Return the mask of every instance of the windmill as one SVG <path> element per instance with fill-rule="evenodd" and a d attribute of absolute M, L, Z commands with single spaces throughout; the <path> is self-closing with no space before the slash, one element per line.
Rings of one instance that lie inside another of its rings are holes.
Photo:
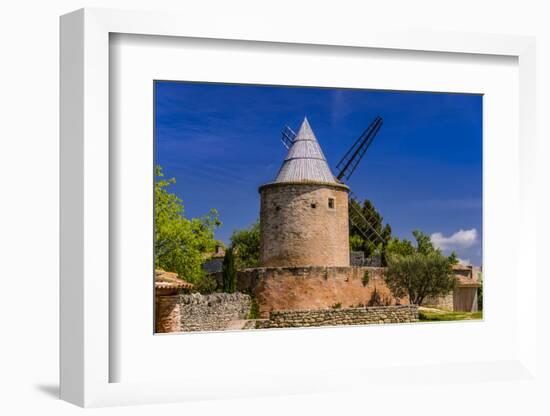
<path fill-rule="evenodd" d="M 347 183 L 363 158 L 383 124 L 383 120 L 381 116 L 376 116 L 369 126 L 366 128 L 337 164 L 336 168 L 338 172 L 336 176 L 336 180 L 347 185 Z M 372 225 L 371 222 L 374 217 L 374 212 L 368 212 L 366 216 L 361 209 L 358 197 L 349 189 L 349 218 L 350 226 L 357 230 L 361 234 L 365 240 L 377 245 L 386 243 L 386 238 L 379 233 Z M 287 125 L 282 130 L 281 142 L 288 149 L 291 147 L 297 134 Z"/>

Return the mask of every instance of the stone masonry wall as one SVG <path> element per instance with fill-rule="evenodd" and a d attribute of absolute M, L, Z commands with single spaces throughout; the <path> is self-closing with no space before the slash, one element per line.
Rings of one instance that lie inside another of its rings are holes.
<path fill-rule="evenodd" d="M 155 319 L 156 333 L 167 333 L 180 331 L 181 324 L 180 313 L 180 304 L 178 295 L 171 295 L 169 296 L 156 296 L 155 311 L 156 314 Z"/>
<path fill-rule="evenodd" d="M 329 309 L 338 304 L 343 308 L 362 306 L 381 306 L 394 305 L 396 301 L 383 279 L 384 268 L 369 267 L 281 267 L 279 268 L 266 268 L 246 269 L 238 272 L 238 291 L 253 293 L 256 297 L 260 318 L 268 318 L 271 312 L 277 311 Z M 365 271 L 369 274 L 368 283 L 363 282 Z M 399 304 L 408 304 L 408 298 L 401 298 Z"/>
<path fill-rule="evenodd" d="M 440 309 L 452 311 L 454 307 L 453 291 L 448 294 L 443 296 L 431 297 L 426 298 L 423 302 L 423 306 L 439 308 Z"/>
<path fill-rule="evenodd" d="M 240 293 L 218 293 L 207 295 L 202 295 L 197 293 L 189 295 L 178 295 L 180 324 L 179 331 L 201 331 L 222 330 L 226 329 L 232 321 L 246 319 L 250 310 L 251 300 L 250 296 Z"/>
<path fill-rule="evenodd" d="M 265 185 L 260 188 L 261 199 L 260 216 L 260 262 L 263 267 L 298 266 L 349 266 L 348 198 L 348 187 L 336 184 L 332 185 L 308 183 L 278 183 Z M 332 207 L 328 204 L 330 198 L 333 202 Z"/>
<path fill-rule="evenodd" d="M 393 323 L 409 323 L 418 321 L 418 307 L 415 305 L 405 305 L 401 306 L 393 306 L 371 307 L 338 309 L 287 311 L 271 312 L 269 319 L 257 321 L 257 328 L 280 328 L 303 327 L 333 326 L 346 325 L 359 325 Z"/>

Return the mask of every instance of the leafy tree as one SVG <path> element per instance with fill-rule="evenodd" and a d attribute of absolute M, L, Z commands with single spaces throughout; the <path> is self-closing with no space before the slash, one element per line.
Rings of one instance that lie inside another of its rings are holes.
<path fill-rule="evenodd" d="M 388 256 L 388 266 L 385 277 L 386 282 L 394 296 L 401 297 L 408 295 L 409 301 L 413 304 L 421 305 L 423 301 L 426 297 L 447 295 L 456 286 L 456 280 L 452 272 L 452 265 L 448 258 L 439 253 L 435 252 L 428 254 L 422 254 L 418 252 L 408 256 L 392 255 Z"/>
<path fill-rule="evenodd" d="M 235 259 L 233 250 L 234 249 L 230 248 L 226 250 L 222 266 L 223 288 L 224 292 L 229 293 L 233 293 L 236 291 L 237 281 L 237 273 L 235 265 Z"/>
<path fill-rule="evenodd" d="M 259 221 L 255 221 L 249 228 L 234 231 L 230 238 L 231 242 L 231 246 L 234 250 L 236 268 L 239 269 L 259 266 L 260 260 L 260 226 Z"/>
<path fill-rule="evenodd" d="M 426 255 L 434 253 L 442 254 L 441 250 L 435 247 L 432 242 L 430 236 L 418 230 L 412 231 L 412 233 L 416 241 L 416 248 L 412 242 L 406 239 L 399 239 L 395 237 L 390 239 L 386 247 L 386 255 L 399 255 L 406 256 L 414 253 L 418 253 Z M 453 265 L 458 263 L 458 258 L 454 250 L 448 258 L 451 264 Z"/>
<path fill-rule="evenodd" d="M 420 231 L 416 230 L 412 233 L 416 241 L 416 247 L 407 239 L 400 240 L 394 237 L 389 241 L 386 250 L 386 259 L 388 267 L 385 279 L 395 296 L 400 297 L 408 295 L 411 303 L 420 305 L 426 297 L 439 296 L 447 294 L 455 287 L 456 281 L 451 267 L 459 261 L 454 251 L 448 258 L 437 248 L 432 244 L 430 236 Z"/>
<path fill-rule="evenodd" d="M 175 182 L 175 178 L 165 179 L 160 166 L 156 166 L 155 171 L 156 179 L 154 189 L 155 243 L 155 267 L 178 273 L 179 277 L 195 284 L 199 283 L 205 274 L 201 267 L 205 258 L 205 254 L 213 251 L 217 243 L 214 237 L 214 230 L 221 225 L 217 212 L 214 208 L 206 215 L 200 218 L 187 219 L 184 215 L 184 207 L 181 199 L 174 194 L 168 191 L 169 186 Z"/>
<path fill-rule="evenodd" d="M 387 245 L 385 255 L 398 255 L 405 256 L 412 255 L 416 250 L 412 243 L 408 240 L 404 239 L 401 240 L 395 237 L 389 240 Z"/>
<path fill-rule="evenodd" d="M 371 201 L 367 199 L 364 200 L 362 205 L 352 198 L 349 204 L 349 216 L 358 217 L 353 213 L 356 209 L 362 213 L 365 220 L 359 220 L 358 227 L 363 230 L 373 230 L 385 240 L 383 241 L 388 241 L 391 237 L 392 230 L 389 224 L 383 224 L 383 218 L 376 209 Z M 378 254 L 382 255 L 383 260 L 386 243 L 380 243 L 376 244 L 366 239 L 356 226 L 350 226 L 350 248 L 354 251 L 363 251 L 368 258 Z"/>
<path fill-rule="evenodd" d="M 418 230 L 412 231 L 412 233 L 416 240 L 416 251 L 421 254 L 428 255 L 436 252 L 441 253 L 440 249 L 435 248 L 431 240 L 430 236 Z"/>

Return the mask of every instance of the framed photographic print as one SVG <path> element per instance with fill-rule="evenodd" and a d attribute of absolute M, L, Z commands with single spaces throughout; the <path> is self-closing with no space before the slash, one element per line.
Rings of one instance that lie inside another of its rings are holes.
<path fill-rule="evenodd" d="M 308 32 L 296 27 L 283 31 L 272 25 L 245 27 L 247 36 L 235 35 L 226 24 L 206 26 L 189 18 L 169 14 L 86 9 L 61 17 L 61 204 L 62 208 L 61 315 L 61 396 L 82 407 L 347 390 L 382 394 L 396 379 L 405 391 L 413 384 L 530 379 L 535 366 L 536 323 L 524 318 L 535 311 L 536 271 L 532 257 L 534 209 L 529 182 L 533 175 L 534 43 L 530 38 L 465 34 L 346 32 L 328 35 L 314 23 Z"/>
<path fill-rule="evenodd" d="M 474 94 L 384 91 L 351 89 L 158 81 L 154 83 L 155 105 L 155 192 L 154 196 L 156 332 L 259 329 L 395 323 L 410 323 L 427 320 L 465 320 L 482 318 L 482 95 Z M 443 227 L 448 236 L 437 230 L 428 235 L 420 229 Z M 285 125 L 284 119 L 294 120 L 295 129 Z M 322 146 L 317 136 L 326 138 Z M 371 195 L 367 200 L 357 195 Z"/>

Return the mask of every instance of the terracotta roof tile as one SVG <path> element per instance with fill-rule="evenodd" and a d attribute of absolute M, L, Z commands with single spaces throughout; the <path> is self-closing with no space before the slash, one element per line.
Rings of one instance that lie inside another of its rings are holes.
<path fill-rule="evenodd" d="M 179 278 L 177 273 L 169 272 L 162 270 L 155 270 L 155 289 L 190 289 L 195 286 L 191 283 L 186 281 Z"/>

